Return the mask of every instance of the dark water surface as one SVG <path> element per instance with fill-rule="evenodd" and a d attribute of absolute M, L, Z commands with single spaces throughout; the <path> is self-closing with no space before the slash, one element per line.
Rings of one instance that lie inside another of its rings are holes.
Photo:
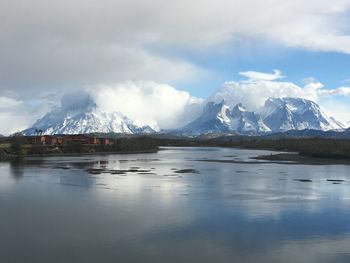
<path fill-rule="evenodd" d="M 270 153 L 265 151 L 212 148 L 167 148 L 155 154 L 33 158 L 9 163 L 0 163 L 0 263 L 22 262 L 175 262 L 350 262 L 350 165 L 327 165 L 321 166 L 301 165 L 241 163 L 221 163 L 196 161 L 210 159 L 249 161 L 248 157 Z"/>

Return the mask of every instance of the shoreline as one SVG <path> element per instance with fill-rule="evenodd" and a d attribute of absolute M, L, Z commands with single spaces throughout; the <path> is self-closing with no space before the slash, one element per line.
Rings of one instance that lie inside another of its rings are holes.
<path fill-rule="evenodd" d="M 213 147 L 253 150 L 264 150 L 275 151 L 275 154 L 265 155 L 260 155 L 249 157 L 252 161 L 223 160 L 217 159 L 199 159 L 195 161 L 204 162 L 236 163 L 243 164 L 278 164 L 301 165 L 303 164 L 308 165 L 350 165 L 350 159 L 341 158 L 321 157 L 302 155 L 294 151 L 281 153 L 282 152 L 272 149 L 267 149 L 242 147 L 216 146 L 212 145 L 208 146 L 200 145 L 202 146 L 170 146 L 171 147 Z M 6 161 L 23 158 L 42 157 L 42 158 L 49 157 L 72 156 L 94 156 L 92 155 L 101 156 L 105 155 L 128 154 L 139 154 L 156 153 L 169 146 L 159 146 L 157 149 L 145 150 L 116 151 L 107 151 L 87 152 L 57 153 L 25 154 L 21 155 L 10 153 L 0 148 L 0 161 Z"/>
<path fill-rule="evenodd" d="M 319 165 L 333 165 L 331 164 L 337 165 L 335 164 L 344 165 L 350 165 L 350 160 L 348 159 L 335 158 L 323 157 L 318 157 L 302 155 L 298 153 L 275 153 L 277 154 L 264 155 L 260 155 L 255 157 L 251 157 L 250 159 L 266 161 L 271 161 L 267 163 L 271 163 L 290 164 L 298 164 Z"/>
<path fill-rule="evenodd" d="M 0 158 L 0 160 L 5 161 L 7 161 L 13 159 L 25 158 L 36 157 L 44 157 L 42 158 L 49 157 L 72 156 L 91 156 L 96 155 L 100 156 L 105 155 L 126 154 L 137 154 L 152 153 L 156 153 L 162 149 L 155 149 L 153 150 L 149 150 L 129 151 L 121 151 L 115 152 L 117 151 L 107 152 L 93 152 L 73 153 L 55 153 L 35 154 L 26 154 L 22 155 L 10 154 L 5 153 L 7 154 L 2 155 L 3 159 Z"/>

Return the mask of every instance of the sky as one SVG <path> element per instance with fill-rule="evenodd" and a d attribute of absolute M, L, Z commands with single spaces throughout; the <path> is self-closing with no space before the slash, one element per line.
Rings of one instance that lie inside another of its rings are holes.
<path fill-rule="evenodd" d="M 0 0 L 0 134 L 9 134 L 27 127 L 52 108 L 59 105 L 62 97 L 67 93 L 85 91 L 92 93 L 99 106 L 107 110 L 118 110 L 142 122 L 152 122 L 164 129 L 184 124 L 191 117 L 198 113 L 198 104 L 212 97 L 215 92 L 229 86 L 237 96 L 248 97 L 252 108 L 261 104 L 262 97 L 255 94 L 267 94 L 273 96 L 298 96 L 314 100 L 329 114 L 346 123 L 350 120 L 346 113 L 350 111 L 350 1 L 346 0 L 215 0 L 170 1 L 158 0 L 60 0 Z"/>

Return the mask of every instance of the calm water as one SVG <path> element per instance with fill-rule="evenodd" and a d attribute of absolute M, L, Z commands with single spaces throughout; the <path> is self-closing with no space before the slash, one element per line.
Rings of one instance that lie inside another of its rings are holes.
<path fill-rule="evenodd" d="M 34 158 L 22 162 L 0 163 L 0 262 L 8 263 L 15 262 L 211 262 L 350 262 L 350 166 L 340 165 L 311 166 L 307 165 L 205 162 L 206 159 L 249 161 L 249 157 L 269 153 L 264 151 L 212 148 L 167 148 L 156 154 L 120 155 L 98 156 Z M 329 180 L 340 179 L 345 182 L 335 182 Z M 299 179 L 313 181 L 303 182 Z"/>

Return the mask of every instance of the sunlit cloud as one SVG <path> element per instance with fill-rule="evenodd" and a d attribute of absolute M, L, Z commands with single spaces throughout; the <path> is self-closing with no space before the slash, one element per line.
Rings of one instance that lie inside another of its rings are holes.
<path fill-rule="evenodd" d="M 239 75 L 244 76 L 252 80 L 264 80 L 271 81 L 279 79 L 284 77 L 281 72 L 282 71 L 274 69 L 276 70 L 273 70 L 273 74 L 269 73 L 264 73 L 255 71 L 251 71 L 239 72 Z"/>
<path fill-rule="evenodd" d="M 191 96 L 191 94 L 185 91 L 181 91 L 167 84 L 161 84 L 153 82 L 127 82 L 108 85 L 100 85 L 89 87 L 88 89 L 92 96 L 96 101 L 97 105 L 104 111 L 119 111 L 140 124 L 147 124 L 158 130 L 160 129 L 177 128 L 189 122 L 199 114 L 202 104 L 202 99 Z"/>

